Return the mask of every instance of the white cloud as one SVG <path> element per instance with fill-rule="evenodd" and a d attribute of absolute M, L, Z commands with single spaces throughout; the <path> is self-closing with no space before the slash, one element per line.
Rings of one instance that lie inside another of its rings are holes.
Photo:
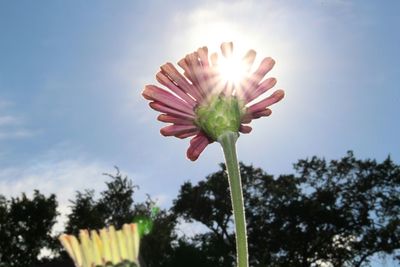
<path fill-rule="evenodd" d="M 76 192 L 88 189 L 95 191 L 95 197 L 98 197 L 100 192 L 106 189 L 105 181 L 110 181 L 110 177 L 103 173 L 115 174 L 115 170 L 112 165 L 98 160 L 89 160 L 85 153 L 78 149 L 68 142 L 64 142 L 54 146 L 46 152 L 29 161 L 16 166 L 11 166 L 0 169 L 0 195 L 6 196 L 7 198 L 20 196 L 24 192 L 28 197 L 32 197 L 35 188 L 45 195 L 55 194 L 58 202 L 58 211 L 60 215 L 53 230 L 53 234 L 58 234 L 64 230 L 64 225 L 70 212 L 71 200 L 75 199 Z M 158 206 L 165 207 L 167 202 L 171 202 L 171 197 L 165 194 L 158 194 L 160 195 L 151 196 Z M 128 172 L 121 169 L 121 175 L 127 175 L 136 184 L 137 181 L 142 181 L 144 185 L 146 180 L 140 174 Z M 140 190 L 135 190 L 134 199 L 137 203 L 146 199 L 146 189 L 142 190 L 142 184 L 140 184 Z M 2 157 L 6 157 L 6 154 L 0 155 Z"/>
<path fill-rule="evenodd" d="M 97 192 L 104 188 L 104 181 L 108 178 L 102 175 L 107 168 L 96 162 L 89 162 L 78 159 L 70 159 L 58 160 L 44 159 L 44 161 L 39 161 L 31 162 L 24 166 L 12 167 L 0 170 L 0 194 L 10 197 L 14 197 L 18 196 L 24 191 L 28 196 L 32 196 L 34 190 L 37 189 L 45 195 L 56 194 L 59 205 L 58 210 L 61 214 L 54 229 L 57 232 L 61 231 L 67 215 L 70 211 L 69 207 L 70 205 L 69 200 L 74 198 L 76 191 L 87 189 L 95 189 Z"/>
<path fill-rule="evenodd" d="M 14 116 L 7 115 L 1 116 L 0 114 L 0 127 L 2 126 L 9 125 L 13 125 L 18 124 L 22 121 L 20 119 Z"/>
<path fill-rule="evenodd" d="M 159 195 L 151 196 L 152 200 L 156 201 L 155 202 L 155 205 L 159 207 L 167 207 L 167 206 L 171 201 L 171 197 L 169 195 L 165 194 L 157 194 Z"/>
<path fill-rule="evenodd" d="M 31 137 L 35 135 L 37 132 L 32 131 L 25 129 L 7 130 L 0 129 L 0 140 L 18 139 Z"/>
<path fill-rule="evenodd" d="M 15 115 L 9 115 L 10 112 L 4 111 L 11 106 L 11 102 L 7 102 L 0 99 L 0 140 L 19 139 L 23 138 L 27 138 L 35 135 L 37 132 L 27 129 L 24 124 L 24 120 L 20 117 Z"/>
<path fill-rule="evenodd" d="M 4 99 L 0 99 L 0 109 L 2 109 L 12 106 L 12 102 L 8 101 Z"/>
<path fill-rule="evenodd" d="M 332 6 L 334 7 L 347 8 L 355 4 L 354 3 L 354 2 L 347 0 L 315 0 L 315 2 L 324 5 Z"/>
<path fill-rule="evenodd" d="M 205 225 L 201 223 L 196 221 L 192 222 L 187 222 L 182 219 L 181 218 L 178 222 L 176 229 L 177 235 L 180 237 L 185 236 L 189 238 L 193 238 L 195 235 L 205 233 L 211 231 Z"/>
<path fill-rule="evenodd" d="M 334 266 L 331 262 L 323 260 L 318 260 L 310 266 L 315 267 L 332 267 Z"/>
<path fill-rule="evenodd" d="M 42 192 L 47 194 L 54 193 L 61 193 L 61 199 L 62 199 L 74 192 L 77 188 L 81 188 L 85 186 L 91 186 L 95 185 L 99 175 L 101 176 L 102 170 L 98 165 L 94 163 L 84 164 L 74 160 L 64 160 L 57 162 L 48 162 L 38 163 L 21 169 L 11 168 L 0 171 L 0 181 L 1 186 L 0 192 L 7 195 L 15 195 L 21 192 L 29 192 L 38 189 Z"/>

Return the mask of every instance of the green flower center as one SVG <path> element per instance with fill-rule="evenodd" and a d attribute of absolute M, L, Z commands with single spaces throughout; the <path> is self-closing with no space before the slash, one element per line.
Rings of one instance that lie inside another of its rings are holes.
<path fill-rule="evenodd" d="M 238 133 L 241 122 L 241 118 L 242 116 L 241 111 L 240 104 L 236 97 L 229 97 L 215 96 L 205 104 L 198 106 L 195 112 L 197 116 L 195 123 L 208 135 L 212 140 L 217 141 L 218 137 L 225 132 L 229 131 Z"/>

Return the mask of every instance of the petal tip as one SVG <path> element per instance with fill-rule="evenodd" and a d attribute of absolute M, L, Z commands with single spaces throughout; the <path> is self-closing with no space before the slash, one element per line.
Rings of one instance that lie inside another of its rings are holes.
<path fill-rule="evenodd" d="M 244 134 L 247 134 L 251 132 L 252 131 L 252 127 L 248 126 L 249 125 L 244 125 L 242 124 L 239 129 L 240 132 Z"/>
<path fill-rule="evenodd" d="M 198 155 L 196 156 L 192 153 L 189 152 L 189 149 L 187 152 L 187 157 L 189 160 L 194 162 L 195 161 L 198 159 Z"/>
<path fill-rule="evenodd" d="M 280 100 L 284 98 L 285 96 L 285 91 L 281 89 L 280 89 L 275 92 L 275 96 Z"/>
<path fill-rule="evenodd" d="M 209 140 L 207 136 L 206 136 L 201 132 L 198 134 L 190 140 L 190 144 L 186 154 L 189 160 L 193 161 L 197 160 L 200 155 L 204 150 L 212 141 Z"/>

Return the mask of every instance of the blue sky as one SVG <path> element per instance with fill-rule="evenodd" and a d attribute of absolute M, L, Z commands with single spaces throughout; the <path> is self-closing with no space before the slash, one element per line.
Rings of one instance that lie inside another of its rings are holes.
<path fill-rule="evenodd" d="M 88 188 L 104 189 L 103 172 L 113 172 L 113 166 L 117 165 L 141 187 L 139 198 L 148 193 L 159 199 L 160 205 L 168 207 L 184 181 L 189 180 L 195 182 L 218 169 L 218 163 L 223 161 L 222 153 L 216 143 L 207 148 L 197 162 L 191 162 L 185 158 L 188 141 L 162 137 L 158 132 L 162 124 L 156 121 L 156 112 L 150 110 L 140 94 L 145 84 L 155 83 L 155 75 L 160 65 L 167 61 L 176 62 L 187 53 L 203 45 L 215 50 L 222 41 L 234 41 L 239 50 L 253 48 L 258 51 L 259 58 L 270 55 L 278 62 L 270 75 L 278 78 L 277 88 L 285 89 L 287 98 L 273 107 L 273 116 L 254 122 L 253 132 L 238 139 L 239 159 L 276 174 L 293 172 L 292 164 L 301 158 L 317 155 L 332 159 L 342 157 L 347 150 L 354 150 L 357 157 L 383 159 L 390 154 L 395 162 L 400 163 L 400 128 L 398 116 L 400 112 L 400 37 L 398 33 L 400 1 L 348 1 L 342 0 L 322 1 L 190 1 L 179 3 L 160 1 L 45 1 L 0 1 L 0 194 L 14 195 L 37 188 L 45 193 L 56 192 L 59 197 L 62 210 L 67 211 L 68 200 L 76 190 Z"/>

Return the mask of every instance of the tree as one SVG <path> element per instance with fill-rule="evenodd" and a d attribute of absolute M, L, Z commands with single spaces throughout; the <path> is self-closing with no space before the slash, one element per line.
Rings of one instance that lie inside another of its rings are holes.
<path fill-rule="evenodd" d="M 68 233 L 78 234 L 80 229 L 100 229 L 111 224 L 118 228 L 127 223 L 135 222 L 139 223 L 139 229 L 143 234 L 141 242 L 141 249 L 140 256 L 144 266 L 150 267 L 157 266 L 166 266 L 167 262 L 171 257 L 173 251 L 172 244 L 176 237 L 174 230 L 176 224 L 176 220 L 174 215 L 164 210 L 154 211 L 155 202 L 148 196 L 144 202 L 134 202 L 134 196 L 135 190 L 139 188 L 128 177 L 121 174 L 118 168 L 116 168 L 116 175 L 104 174 L 112 179 L 106 183 L 106 189 L 100 193 L 97 199 L 93 190 L 86 190 L 83 192 L 77 192 L 71 206 L 72 212 L 68 215 L 68 219 L 66 229 Z M 61 257 L 67 257 L 66 253 L 61 253 Z"/>
<path fill-rule="evenodd" d="M 225 166 L 221 164 L 222 170 L 207 177 L 205 181 L 200 181 L 198 185 L 194 187 L 189 181 L 181 186 L 180 193 L 177 200 L 174 201 L 174 205 L 172 209 L 174 213 L 189 222 L 197 221 L 207 226 L 210 232 L 198 235 L 194 239 L 194 245 L 199 248 L 206 260 L 210 262 L 210 266 L 222 266 L 220 267 L 231 266 L 234 262 L 234 235 L 229 230 L 229 226 L 232 221 L 231 203 L 229 196 L 229 189 L 225 170 Z"/>
<path fill-rule="evenodd" d="M 323 263 L 333 266 L 366 266 L 371 256 L 376 254 L 398 256 L 400 241 L 400 167 L 392 162 L 390 157 L 381 163 L 371 160 L 357 160 L 350 151 L 343 159 L 329 163 L 316 157 L 300 161 L 295 165 L 298 175 L 281 175 L 276 178 L 259 169 L 241 164 L 241 170 L 248 227 L 250 266 L 319 266 Z M 173 211 L 179 216 L 188 221 L 197 221 L 203 223 L 210 231 L 196 236 L 192 241 L 194 246 L 213 264 L 207 266 L 233 266 L 235 252 L 231 210 L 225 166 L 221 164 L 221 170 L 209 176 L 194 186 L 188 181 L 181 188 L 179 196 L 174 202 Z"/>
<path fill-rule="evenodd" d="M 151 230 L 145 235 L 143 235 L 140 246 L 140 252 L 141 266 L 148 267 L 176 267 L 181 265 L 171 265 L 171 261 L 173 260 L 176 250 L 174 244 L 177 240 L 177 236 L 175 232 L 176 220 L 176 216 L 170 212 L 164 210 L 160 210 L 155 214 L 151 212 L 153 206 L 153 202 L 149 197 L 146 202 L 141 205 L 136 205 L 136 217 L 139 222 L 142 218 L 146 224 L 146 220 L 151 225 L 147 228 Z"/>
<path fill-rule="evenodd" d="M 58 214 L 56 210 L 57 206 L 56 196 L 54 194 L 47 197 L 43 195 L 36 189 L 31 200 L 23 193 L 20 197 L 12 198 L 8 201 L 4 196 L 0 196 L 0 266 L 7 266 L 20 267 L 32 266 L 40 262 L 38 257 L 42 249 L 51 247 L 53 240 L 51 236 L 51 230 L 56 221 L 56 218 Z"/>
<path fill-rule="evenodd" d="M 133 203 L 134 205 L 133 195 L 138 186 L 134 185 L 132 181 L 126 176 L 122 176 L 122 175 L 117 167 L 115 175 L 107 174 L 103 174 L 111 178 L 111 181 L 106 182 L 106 190 L 100 193 L 100 198 L 96 200 L 94 190 L 86 190 L 83 192 L 77 191 L 76 193 L 75 200 L 71 201 L 72 205 L 71 207 L 72 211 L 68 216 L 68 220 L 66 230 L 69 233 L 78 234 L 80 229 L 99 229 L 111 224 L 118 228 L 120 228 L 123 224 L 132 222 L 135 214 Z"/>
<path fill-rule="evenodd" d="M 306 178 L 306 185 L 314 190 L 309 196 L 325 204 L 324 208 L 329 210 L 334 208 L 338 211 L 332 220 L 337 223 L 337 232 L 332 237 L 334 250 L 329 253 L 326 259 L 335 262 L 340 259 L 335 266 L 339 266 L 342 262 L 350 266 L 363 266 L 371 256 L 377 253 L 383 255 L 391 255 L 399 260 L 400 238 L 400 166 L 394 164 L 390 157 L 378 164 L 375 160 L 357 160 L 351 151 L 339 161 L 332 161 L 328 164 L 325 160 L 314 157 L 309 160 L 302 160 L 297 163 L 296 168 L 302 178 Z M 341 258 L 337 253 L 343 253 Z"/>

